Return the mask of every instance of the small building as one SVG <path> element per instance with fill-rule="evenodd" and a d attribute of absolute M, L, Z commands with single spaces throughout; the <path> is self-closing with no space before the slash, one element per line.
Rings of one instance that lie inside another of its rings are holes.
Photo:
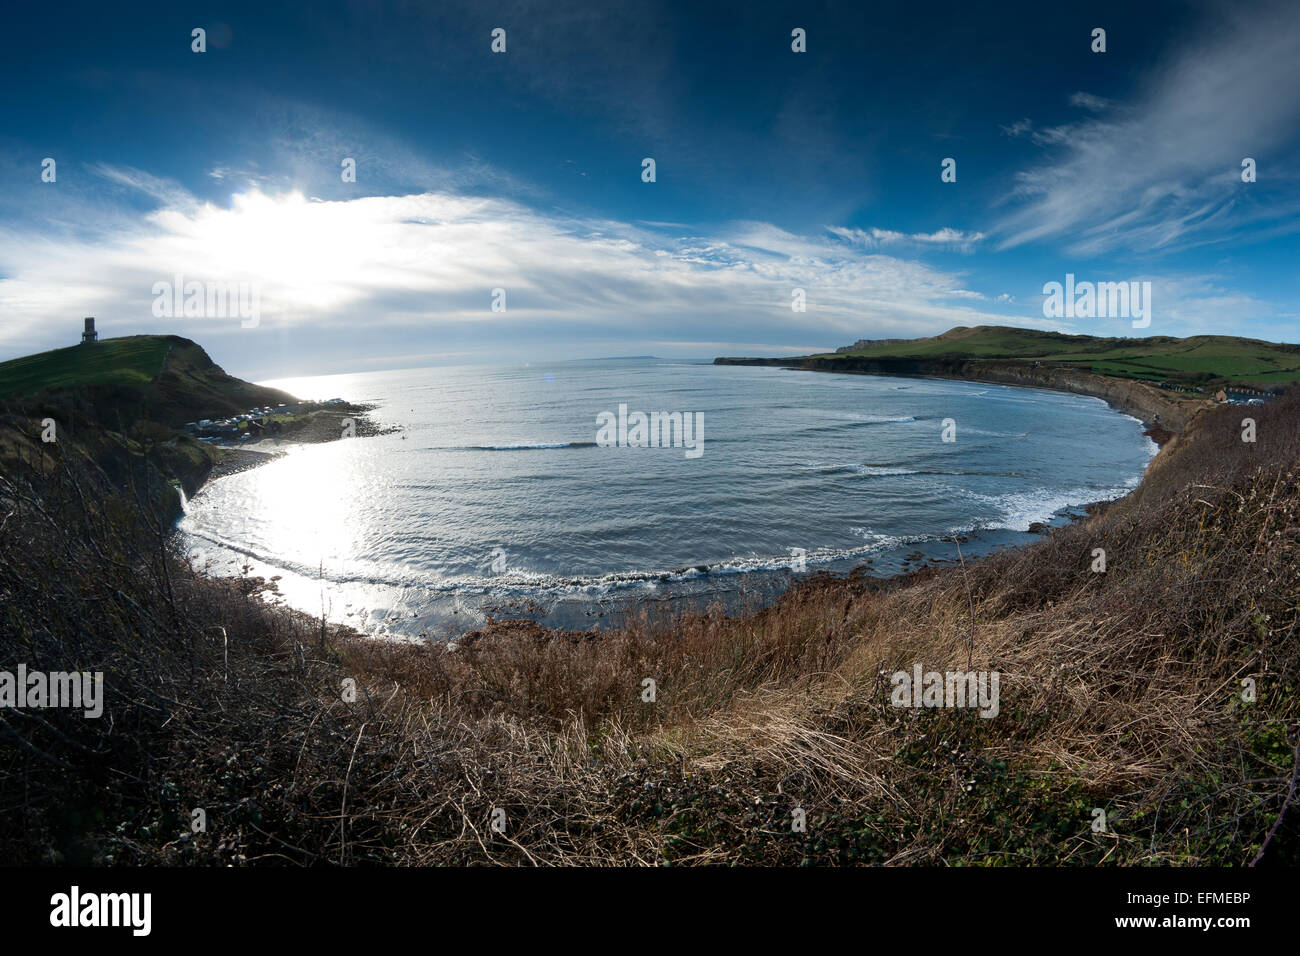
<path fill-rule="evenodd" d="M 81 345 L 97 343 L 97 332 L 95 329 L 95 321 L 94 317 L 86 317 L 84 320 L 84 328 L 81 339 Z"/>

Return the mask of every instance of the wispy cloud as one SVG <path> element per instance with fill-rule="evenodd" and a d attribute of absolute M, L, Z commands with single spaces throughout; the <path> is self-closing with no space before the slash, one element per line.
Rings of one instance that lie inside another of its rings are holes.
<path fill-rule="evenodd" d="M 1096 112 L 1100 112 L 1111 106 L 1111 100 L 1085 92 L 1080 91 L 1072 94 L 1069 101 L 1071 105 Z"/>
<path fill-rule="evenodd" d="M 1008 125 L 1002 125 L 1000 128 L 1005 134 L 1014 138 L 1020 137 L 1032 130 L 1033 125 L 1030 119 L 1023 118 Z"/>
<path fill-rule="evenodd" d="M 967 252 L 987 237 L 981 232 L 967 232 L 946 226 L 930 233 L 907 233 L 874 227 L 866 230 L 857 228 L 837 227 L 828 227 L 829 232 L 854 245 L 869 248 L 906 245 L 941 247 Z"/>
<path fill-rule="evenodd" d="M 1033 137 L 1049 154 L 1044 163 L 1020 173 L 1008 203 L 1015 207 L 994 228 L 1001 250 L 1044 239 L 1064 239 L 1070 253 L 1093 254 L 1117 249 L 1158 250 L 1223 240 L 1242 225 L 1262 226 L 1296 216 L 1296 201 L 1276 201 L 1281 184 L 1296 182 L 1293 167 L 1300 124 L 1300 44 L 1300 7 L 1292 3 L 1229 9 L 1202 42 L 1181 51 L 1171 62 L 1152 67 L 1150 84 L 1132 105 L 1116 104 L 1079 92 L 1071 101 L 1098 114 L 1077 122 L 1035 131 Z M 1258 184 L 1241 183 L 1241 161 L 1249 156 L 1262 163 Z M 1030 131 L 1028 120 L 1005 129 L 1014 136 Z"/>

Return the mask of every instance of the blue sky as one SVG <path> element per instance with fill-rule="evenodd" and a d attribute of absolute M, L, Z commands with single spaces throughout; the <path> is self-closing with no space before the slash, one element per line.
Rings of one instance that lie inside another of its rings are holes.
<path fill-rule="evenodd" d="M 690 357 L 793 354 L 869 338 L 936 334 L 955 325 L 1008 324 L 1115 335 L 1133 334 L 1128 318 L 1045 320 L 1042 287 L 1073 272 L 1080 280 L 1152 282 L 1152 334 L 1229 333 L 1296 342 L 1300 214 L 1300 5 L 1293 3 L 908 4 L 548 2 L 272 4 L 136 4 L 126 13 L 98 4 L 15 8 L 0 47 L 0 359 L 70 343 L 84 315 L 96 315 L 102 336 L 168 331 L 194 338 L 233 373 L 256 378 L 411 366 L 639 354 Z M 257 324 L 226 315 L 156 316 L 156 284 L 178 277 L 201 283 L 246 283 L 257 290 Z M 957 182 L 941 182 L 941 160 L 956 159 Z M 1241 182 L 1242 158 L 1256 160 L 1257 182 Z M 807 53 L 791 51 L 793 28 L 806 30 Z M 495 27 L 506 29 L 506 53 L 489 49 Z M 192 52 L 192 29 L 206 30 L 207 52 Z M 1106 53 L 1090 50 L 1095 27 L 1106 29 Z M 642 182 L 643 158 L 655 158 L 656 182 Z M 356 182 L 341 180 L 343 159 L 356 160 Z M 805 290 L 806 312 L 791 311 L 793 289 Z M 491 311 L 495 288 L 505 289 L 505 312 Z M 55 181 L 41 181 L 44 159 L 55 159 Z"/>

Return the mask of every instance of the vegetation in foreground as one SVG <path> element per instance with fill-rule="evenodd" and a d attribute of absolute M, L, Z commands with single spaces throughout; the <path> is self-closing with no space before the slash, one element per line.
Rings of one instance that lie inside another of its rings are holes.
<path fill-rule="evenodd" d="M 1251 409 L 1259 440 L 1241 441 L 1242 408 L 1212 408 L 1165 448 L 1136 493 L 1028 548 L 888 583 L 823 577 L 794 589 L 774 607 L 738 618 L 711 613 L 669 620 L 642 619 L 612 633 L 556 633 L 525 622 L 503 622 L 450 646 L 388 645 L 334 630 L 275 605 L 266 581 L 203 579 L 167 549 L 165 529 L 111 477 L 25 426 L 34 452 L 0 481 L 0 668 L 103 671 L 107 710 L 98 721 L 62 710 L 0 712 L 0 858 L 13 863 L 180 864 L 760 864 L 1083 865 L 1295 864 L 1297 856 L 1298 675 L 1300 395 Z M 926 670 L 996 670 L 1002 675 L 1000 714 L 892 707 L 888 674 L 921 663 Z M 192 810 L 205 811 L 206 831 L 192 832 Z M 791 828 L 795 808 L 806 811 L 806 833 Z M 1096 547 L 1107 550 L 1106 572 L 1093 571 Z M 655 702 L 643 701 L 646 678 L 656 681 Z M 505 833 L 492 830 L 494 810 L 504 811 Z"/>

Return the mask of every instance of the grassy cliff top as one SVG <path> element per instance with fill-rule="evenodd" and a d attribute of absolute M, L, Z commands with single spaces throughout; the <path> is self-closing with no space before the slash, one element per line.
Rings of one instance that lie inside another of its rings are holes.
<path fill-rule="evenodd" d="M 77 345 L 44 352 L 0 363 L 0 397 L 20 397 L 93 385 L 147 385 L 156 378 L 172 345 L 168 336 L 139 335 L 105 340 L 91 345 Z"/>
<path fill-rule="evenodd" d="M 878 344 L 863 342 L 847 351 L 821 354 L 819 358 L 874 358 L 1033 361 L 1073 367 L 1122 378 L 1162 380 L 1192 384 L 1274 386 L 1300 380 L 1300 346 L 1229 336 L 1206 335 L 1181 338 L 1162 336 L 1123 338 L 1076 335 L 998 326 L 958 327 L 937 336 L 906 341 L 891 341 Z"/>
<path fill-rule="evenodd" d="M 194 341 L 178 336 L 136 335 L 52 350 L 0 363 L 0 399 L 15 403 L 79 401 L 109 421 L 142 418 L 173 426 L 201 417 L 218 417 L 238 413 L 252 407 L 297 401 L 286 392 L 255 385 L 226 374 Z"/>

